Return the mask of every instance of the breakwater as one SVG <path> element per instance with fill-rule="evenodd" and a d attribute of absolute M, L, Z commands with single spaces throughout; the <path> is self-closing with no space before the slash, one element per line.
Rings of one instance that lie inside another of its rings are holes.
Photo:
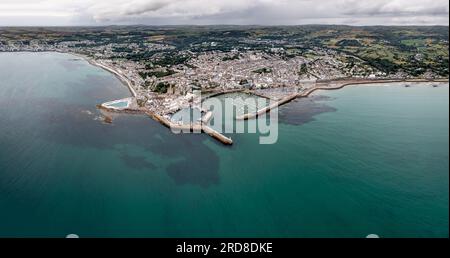
<path fill-rule="evenodd" d="M 413 83 L 428 82 L 448 82 L 448 79 L 437 79 L 433 80 L 423 79 L 390 79 L 382 80 L 372 79 L 368 80 L 362 79 L 360 80 L 326 80 L 317 82 L 315 86 L 303 92 L 290 95 L 259 110 L 253 113 L 243 115 L 236 117 L 236 120 L 247 120 L 257 118 L 257 117 L 269 112 L 272 110 L 290 102 L 298 98 L 303 98 L 309 96 L 316 91 L 321 90 L 336 90 L 341 89 L 347 86 L 356 85 L 365 85 L 385 83 L 394 83 L 409 82 Z M 333 86 L 330 86 L 331 83 L 337 83 Z"/>
<path fill-rule="evenodd" d="M 152 112 L 147 111 L 145 113 L 156 121 L 160 122 L 161 124 L 174 131 L 185 132 L 195 132 L 200 133 L 202 132 L 207 134 L 213 138 L 226 145 L 232 145 L 233 143 L 231 138 L 227 137 L 208 126 L 204 122 L 187 124 L 180 124 L 174 123 L 168 119 L 162 116 Z"/>
<path fill-rule="evenodd" d="M 144 108 L 125 108 L 121 109 L 109 107 L 103 104 L 97 105 L 98 109 L 110 112 L 117 113 L 140 114 L 145 114 L 154 120 L 165 126 L 173 131 L 186 132 L 205 133 L 213 138 L 226 145 L 232 145 L 233 143 L 232 139 L 211 128 L 206 124 L 213 118 L 213 114 L 210 110 L 203 116 L 199 122 L 188 124 L 181 124 L 175 123 L 166 118 L 165 117 L 150 111 Z"/>

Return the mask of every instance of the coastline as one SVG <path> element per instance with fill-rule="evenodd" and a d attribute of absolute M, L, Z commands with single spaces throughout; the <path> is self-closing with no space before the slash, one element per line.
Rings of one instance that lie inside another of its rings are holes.
<path fill-rule="evenodd" d="M 354 81 L 344 82 L 343 84 L 332 87 L 320 86 L 314 87 L 310 90 L 306 92 L 303 94 L 299 94 L 298 98 L 306 97 L 310 96 L 313 93 L 317 91 L 324 90 L 337 90 L 342 89 L 349 86 L 372 86 L 375 84 L 381 84 L 378 86 L 390 86 L 390 84 L 399 83 L 447 83 L 450 81 L 447 79 L 437 79 L 433 80 L 421 79 L 393 79 L 391 80 L 387 79 L 384 79 L 380 80 L 375 80 L 359 81 Z M 333 81 L 336 82 L 338 81 Z"/>
<path fill-rule="evenodd" d="M 0 51 L 0 53 L 55 53 L 66 54 L 74 56 L 82 59 L 92 65 L 103 69 L 104 70 L 109 72 L 116 76 L 129 90 L 132 96 L 133 97 L 137 97 L 137 93 L 135 89 L 133 87 L 131 81 L 130 81 L 123 75 L 117 71 L 115 69 L 99 63 L 93 59 L 85 55 L 73 52 L 63 51 L 53 50 L 55 51 L 29 51 L 23 50 L 25 51 Z"/>
<path fill-rule="evenodd" d="M 286 104 L 298 98 L 304 98 L 308 97 L 312 94 L 317 91 L 324 90 L 337 90 L 342 89 L 348 86 L 368 86 L 376 84 L 384 84 L 385 86 L 389 86 L 389 84 L 398 83 L 435 83 L 448 83 L 450 79 L 435 79 L 431 80 L 425 79 L 383 79 L 379 80 L 362 80 L 358 81 L 356 80 L 342 81 L 342 83 L 331 87 L 326 85 L 339 82 L 341 81 L 337 80 L 332 80 L 325 82 L 320 82 L 316 83 L 316 86 L 306 91 L 307 92 L 293 94 L 282 99 L 266 107 L 259 110 L 254 113 L 249 114 L 245 114 L 241 116 L 236 117 L 236 120 L 247 120 L 256 118 L 261 115 L 269 112 L 274 109 Z"/>
<path fill-rule="evenodd" d="M 225 237 L 234 234 L 239 237 L 348 237 L 363 238 L 370 233 L 378 233 L 382 238 L 410 236 L 427 237 L 447 237 L 448 187 L 448 89 L 447 84 L 437 84 L 439 88 L 432 88 L 433 83 L 410 83 L 411 88 L 405 88 L 403 83 L 387 86 L 350 87 L 337 91 L 315 91 L 319 95 L 331 95 L 320 99 L 304 98 L 280 108 L 277 128 L 268 126 L 272 132 L 278 131 L 278 141 L 273 145 L 260 145 L 258 138 L 268 134 L 225 134 L 235 142 L 229 147 L 205 134 L 174 135 L 171 130 L 143 114 L 100 112 L 94 106 L 103 102 L 132 95 L 116 78 L 76 57 L 58 54 L 26 55 L 0 55 L 0 60 L 3 66 L 0 98 L 4 104 L 0 117 L 5 118 L 1 124 L 2 168 L 2 234 L 6 236 L 34 236 L 61 237 L 74 232 L 82 238 L 92 236 L 124 237 L 183 237 L 187 234 Z M 221 96 L 247 98 L 252 96 L 237 94 Z M 111 124 L 101 118 L 103 114 L 111 117 Z M 73 222 L 73 228 L 68 228 L 67 221 Z M 257 229 L 254 234 L 248 228 Z"/>
<path fill-rule="evenodd" d="M 127 107 L 123 109 L 114 108 L 110 108 L 104 105 L 105 103 L 97 105 L 97 108 L 107 111 L 116 113 L 120 112 L 132 114 L 142 113 L 145 114 L 154 120 L 167 127 L 172 130 L 199 132 L 205 133 L 225 145 L 232 145 L 234 140 L 216 131 L 210 127 L 206 125 L 208 121 L 212 118 L 212 114 L 209 110 L 202 119 L 200 123 L 193 124 L 189 125 L 182 125 L 176 124 L 161 116 L 144 108 L 133 108 Z M 81 54 L 64 52 L 59 52 L 73 55 L 80 58 L 86 61 L 90 64 L 94 66 L 99 67 L 113 74 L 126 85 L 129 89 L 134 98 L 136 98 L 137 94 L 130 81 L 124 76 L 114 69 L 109 67 Z M 232 92 L 237 92 L 244 91 L 239 89 L 225 92 L 221 92 L 216 95 L 224 94 Z M 121 101 L 120 99 L 115 101 Z"/>
<path fill-rule="evenodd" d="M 58 52 L 60 53 L 64 53 L 76 56 L 86 61 L 90 64 L 97 67 L 102 68 L 102 69 L 111 73 L 117 77 L 121 82 L 127 86 L 129 90 L 132 95 L 132 97 L 137 97 L 137 93 L 135 89 L 133 87 L 131 81 L 119 72 L 112 68 L 100 63 L 93 59 L 87 56 L 81 54 L 69 52 Z"/>
<path fill-rule="evenodd" d="M 236 117 L 235 120 L 247 120 L 256 118 L 259 116 L 288 103 L 298 98 L 305 98 L 318 91 L 323 90 L 337 90 L 349 86 L 359 86 L 379 84 L 389 86 L 389 84 L 398 83 L 448 83 L 449 79 L 445 78 L 433 79 L 423 79 L 419 78 L 415 79 L 355 79 L 348 78 L 344 79 L 324 80 L 316 82 L 314 87 L 310 88 L 303 92 L 299 93 L 295 93 L 285 97 L 253 113 Z M 146 114 L 154 120 L 171 129 L 187 131 L 186 130 L 202 132 L 207 134 L 226 145 L 232 145 L 233 141 L 227 137 L 207 126 L 205 121 L 211 119 L 212 113 L 205 110 L 206 115 L 202 118 L 202 122 L 189 125 L 181 125 L 173 123 L 162 116 L 145 108 L 140 108 L 135 104 L 131 108 L 129 103 L 126 108 L 111 108 L 104 104 L 126 100 L 122 99 L 104 103 L 96 106 L 98 109 L 116 113 L 120 112 L 133 114 L 140 113 Z M 131 82 L 128 78 L 119 71 L 82 54 L 72 52 L 60 51 L 41 51 L 44 52 L 53 52 L 71 55 L 82 59 L 93 65 L 113 74 L 128 88 L 132 96 L 130 97 L 135 101 L 138 95 Z M 251 90 L 241 89 L 234 89 L 230 90 L 222 90 L 218 92 L 214 92 L 202 99 L 202 101 L 222 94 L 242 92 L 269 99 L 271 98 L 263 94 L 259 94 Z"/>
<path fill-rule="evenodd" d="M 338 90 L 350 86 L 368 86 L 376 84 L 380 84 L 384 86 L 389 86 L 394 83 L 449 83 L 449 78 L 427 79 L 416 78 L 418 79 L 367 79 L 345 80 L 328 80 L 317 82 L 314 87 L 302 93 L 297 93 L 286 97 L 274 103 L 251 114 L 247 114 L 237 117 L 236 120 L 247 120 L 257 118 L 257 117 L 283 105 L 287 104 L 298 98 L 306 98 L 318 91 L 325 90 Z M 169 121 L 156 113 L 143 109 L 128 109 L 122 110 L 126 113 L 145 113 L 154 120 L 171 129 L 198 131 L 208 134 L 208 135 L 226 145 L 232 145 L 233 143 L 232 139 L 223 135 L 202 123 L 198 125 L 180 126 Z M 136 98 L 137 94 L 130 81 L 124 76 L 114 69 L 100 63 L 86 56 L 80 54 L 67 52 L 59 52 L 73 55 L 83 59 L 93 66 L 99 67 L 115 75 L 121 82 L 127 86 L 133 97 Z M 214 93 L 201 100 L 203 101 L 209 98 L 229 93 L 234 93 L 243 92 L 269 99 L 269 97 L 260 94 L 256 94 L 251 91 L 243 89 L 234 89 L 215 93 Z M 102 105 L 97 105 L 102 109 L 117 112 L 122 112 L 117 110 L 112 110 Z M 335 83 L 341 83 L 342 83 L 331 87 L 328 85 Z M 209 117 L 205 119 L 210 119 Z"/>

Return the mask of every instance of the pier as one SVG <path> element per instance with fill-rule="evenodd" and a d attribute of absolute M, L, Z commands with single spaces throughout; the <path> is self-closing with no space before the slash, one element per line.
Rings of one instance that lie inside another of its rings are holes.
<path fill-rule="evenodd" d="M 247 120 L 255 118 L 269 112 L 274 109 L 279 107 L 280 106 L 290 102 L 298 97 L 298 94 L 294 94 L 284 98 L 281 100 L 271 104 L 267 107 L 265 107 L 261 109 L 254 113 L 249 114 L 245 114 L 241 116 L 237 116 L 236 119 L 237 120 Z"/>
<path fill-rule="evenodd" d="M 128 98 L 109 102 L 96 106 L 100 109 L 112 112 L 135 113 L 145 114 L 168 128 L 182 132 L 205 133 L 225 145 L 232 145 L 233 143 L 232 139 L 215 130 L 207 125 L 213 117 L 213 112 L 206 110 L 202 110 L 204 114 L 198 121 L 187 124 L 183 124 L 175 123 L 163 116 L 143 108 L 139 108 L 135 102 L 135 98 Z M 424 82 L 448 82 L 448 80 L 440 79 L 435 80 L 417 79 L 406 80 L 398 79 L 381 80 L 371 79 L 372 80 L 362 79 L 360 80 L 356 79 L 354 80 L 340 80 L 318 81 L 315 86 L 303 92 L 289 95 L 255 112 L 236 117 L 236 120 L 247 120 L 256 118 L 296 99 L 307 97 L 316 91 L 321 90 L 334 90 L 341 89 L 347 86 L 354 85 L 365 85 L 385 83 L 396 83 L 409 82 L 413 83 Z M 206 97 L 202 101 L 208 98 L 229 93 L 243 92 L 253 94 L 251 91 L 245 90 L 232 90 L 213 93 L 212 95 Z M 121 105 L 126 102 L 126 105 Z M 330 84 L 335 84 L 331 86 Z"/>
<path fill-rule="evenodd" d="M 126 98 L 123 99 L 112 101 L 97 105 L 97 108 L 110 112 L 117 113 L 145 114 L 168 128 L 182 132 L 206 133 L 213 138 L 226 145 L 232 145 L 233 143 L 232 139 L 223 135 L 207 125 L 209 121 L 213 118 L 213 112 L 206 110 L 202 110 L 205 114 L 197 121 L 190 124 L 183 124 L 175 123 L 171 121 L 163 116 L 156 113 L 152 112 L 147 109 L 138 107 L 136 103 L 135 98 Z"/>
<path fill-rule="evenodd" d="M 256 118 L 261 115 L 269 112 L 272 110 L 290 102 L 298 98 L 303 98 L 309 96 L 316 91 L 321 90 L 334 90 L 341 89 L 347 86 L 356 85 L 365 85 L 385 83 L 396 83 L 409 82 L 413 83 L 426 82 L 448 82 L 448 80 L 444 79 L 428 80 L 430 79 L 388 79 L 384 80 L 376 79 L 362 79 L 360 80 L 330 80 L 318 81 L 315 86 L 305 91 L 305 92 L 293 94 L 282 99 L 274 103 L 255 112 L 250 114 L 246 114 L 236 117 L 236 120 L 248 120 Z M 336 83 L 336 86 L 327 86 L 331 83 Z"/>
<path fill-rule="evenodd" d="M 213 116 L 213 112 L 211 111 L 207 111 L 206 113 L 201 119 L 202 124 L 206 124 L 211 120 Z"/>
<path fill-rule="evenodd" d="M 174 123 L 168 119 L 160 115 L 147 111 L 145 113 L 156 121 L 160 122 L 163 125 L 173 130 L 178 130 L 181 132 L 185 131 L 202 133 L 202 132 L 207 134 L 225 145 L 232 145 L 233 143 L 231 138 L 227 137 L 208 126 L 203 121 L 199 123 L 192 123 L 187 125 Z M 212 117 L 212 111 L 211 114 Z"/>

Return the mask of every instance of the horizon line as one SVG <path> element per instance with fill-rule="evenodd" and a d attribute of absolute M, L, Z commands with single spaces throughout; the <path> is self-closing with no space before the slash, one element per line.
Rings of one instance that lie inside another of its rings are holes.
<path fill-rule="evenodd" d="M 311 26 L 335 26 L 358 27 L 439 27 L 449 27 L 449 24 L 410 24 L 406 25 L 392 24 L 393 25 L 387 24 L 361 25 L 337 24 L 328 24 L 312 23 L 310 24 L 293 24 L 289 25 L 285 24 L 275 24 L 271 25 L 255 24 L 199 24 L 166 24 L 162 25 L 140 24 L 120 24 L 98 25 L 0 25 L 0 28 L 10 27 L 14 28 L 15 27 L 31 27 L 29 28 L 38 27 L 100 27 L 134 27 L 138 26 L 153 27 L 218 27 L 223 26 L 242 27 L 288 27 Z"/>

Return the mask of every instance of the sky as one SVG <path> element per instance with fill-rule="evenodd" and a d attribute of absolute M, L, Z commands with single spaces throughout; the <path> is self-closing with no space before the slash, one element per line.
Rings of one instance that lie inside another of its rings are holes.
<path fill-rule="evenodd" d="M 374 25 L 449 25 L 449 5 L 448 0 L 0 0 L 0 26 L 28 26 L 123 25 L 141 24 L 152 25 L 211 25 L 222 24 L 245 25 L 286 25 L 319 24 Z"/>

